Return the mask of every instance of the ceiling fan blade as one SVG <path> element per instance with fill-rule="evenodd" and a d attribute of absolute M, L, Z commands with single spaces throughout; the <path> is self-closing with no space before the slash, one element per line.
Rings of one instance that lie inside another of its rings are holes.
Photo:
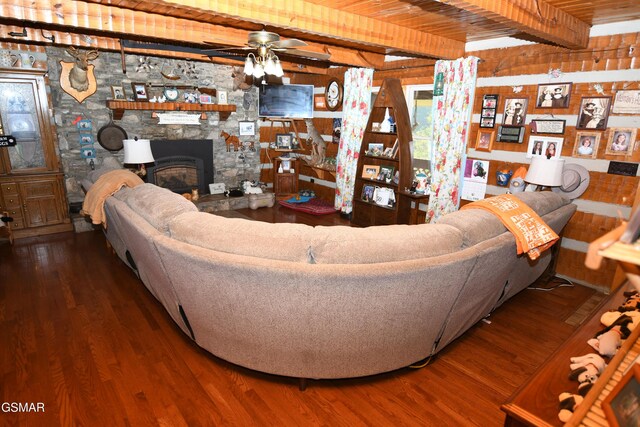
<path fill-rule="evenodd" d="M 253 48 L 247 47 L 228 47 L 226 48 L 218 48 L 204 49 L 203 52 L 229 52 L 240 51 L 253 50 Z"/>
<path fill-rule="evenodd" d="M 331 55 L 329 54 L 321 53 L 310 51 L 295 49 L 287 49 L 282 52 L 288 55 L 298 56 L 306 58 L 325 61 L 330 59 Z"/>
<path fill-rule="evenodd" d="M 308 46 L 306 45 L 308 44 L 303 41 L 296 39 L 288 39 L 284 40 L 281 40 L 273 42 L 270 46 L 273 48 L 282 49 L 296 48 L 297 47 Z"/>

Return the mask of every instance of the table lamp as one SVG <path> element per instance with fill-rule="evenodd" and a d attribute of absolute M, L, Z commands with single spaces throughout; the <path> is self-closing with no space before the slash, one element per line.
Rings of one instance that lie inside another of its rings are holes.
<path fill-rule="evenodd" d="M 144 177 L 147 173 L 146 170 L 145 163 L 153 163 L 154 159 L 150 145 L 150 140 L 144 139 L 139 139 L 136 137 L 133 139 L 127 139 L 123 140 L 124 150 L 124 164 L 136 164 L 140 168 L 136 172 L 140 177 Z"/>
<path fill-rule="evenodd" d="M 565 160 L 554 158 L 548 159 L 544 157 L 534 157 L 532 160 L 524 181 L 528 183 L 528 184 L 537 185 L 539 190 L 543 187 L 556 187 L 562 185 L 562 177 Z"/>

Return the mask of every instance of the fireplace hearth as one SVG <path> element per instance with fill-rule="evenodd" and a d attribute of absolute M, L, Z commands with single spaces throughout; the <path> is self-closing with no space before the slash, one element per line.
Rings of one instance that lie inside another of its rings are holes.
<path fill-rule="evenodd" d="M 213 160 L 213 140 L 152 140 L 151 147 L 155 162 L 153 166 L 147 168 L 147 181 L 154 184 L 178 193 L 191 192 L 192 188 L 197 188 L 200 194 L 208 194 L 208 184 L 213 182 L 214 171 Z"/>

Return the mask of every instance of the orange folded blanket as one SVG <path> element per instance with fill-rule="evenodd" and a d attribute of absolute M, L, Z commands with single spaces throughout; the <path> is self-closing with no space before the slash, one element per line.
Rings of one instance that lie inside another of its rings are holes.
<path fill-rule="evenodd" d="M 104 208 L 104 203 L 107 198 L 125 186 L 134 187 L 143 183 L 142 179 L 132 172 L 125 169 L 118 169 L 106 173 L 99 177 L 86 194 L 81 212 L 81 214 L 90 216 L 93 224 L 103 224 L 106 228 L 106 222 Z"/>
<path fill-rule="evenodd" d="M 471 203 L 462 207 L 461 209 L 467 209 L 472 208 L 483 209 L 492 213 L 498 217 L 509 231 L 512 232 L 516 240 L 518 254 L 525 253 L 533 260 L 537 259 L 543 251 L 551 247 L 560 237 L 544 222 L 540 216 L 527 205 L 518 198 L 510 194 L 504 194 Z"/>

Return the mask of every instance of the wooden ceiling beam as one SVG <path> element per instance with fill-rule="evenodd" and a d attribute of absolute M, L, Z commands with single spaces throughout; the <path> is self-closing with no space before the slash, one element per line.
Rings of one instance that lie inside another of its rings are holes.
<path fill-rule="evenodd" d="M 541 0 L 521 0 L 517 1 L 503 0 L 435 0 L 478 15 L 537 38 L 571 49 L 584 49 L 588 43 L 590 26 L 586 23 Z"/>
<path fill-rule="evenodd" d="M 10 25 L 22 25 L 35 29 L 29 37 L 35 37 L 34 41 L 41 41 L 35 34 L 42 28 L 58 32 L 76 34 L 75 39 L 82 39 L 83 35 L 104 37 L 117 40 L 123 38 L 144 41 L 155 41 L 170 44 L 178 43 L 203 46 L 205 40 L 217 45 L 230 46 L 242 46 L 248 38 L 247 31 L 223 26 L 111 6 L 94 3 L 71 0 L 60 2 L 56 0 L 37 0 L 36 5 L 30 0 L 0 0 L 0 23 Z M 382 67 L 385 57 L 381 54 L 361 55 L 360 50 L 314 44 L 308 49 L 332 54 L 331 62 L 343 65 L 362 67 Z M 326 70 L 321 67 L 305 66 L 302 70 L 295 63 L 282 64 L 285 70 L 326 74 Z M 213 57 L 212 61 L 224 63 L 235 62 Z M 27 42 L 17 38 L 15 42 Z M 185 54 L 165 56 L 187 56 Z M 82 46 L 87 43 L 82 43 L 76 46 Z"/>
<path fill-rule="evenodd" d="M 465 43 L 360 15 L 301 0 L 157 0 L 155 4 L 173 5 L 178 8 L 187 8 L 192 10 L 195 16 L 205 13 L 226 17 L 230 19 L 241 20 L 293 31 L 297 33 L 307 34 L 309 38 L 331 39 L 338 43 L 354 44 L 368 47 L 372 52 L 380 48 L 386 53 L 402 54 L 451 59 L 464 56 Z"/>

